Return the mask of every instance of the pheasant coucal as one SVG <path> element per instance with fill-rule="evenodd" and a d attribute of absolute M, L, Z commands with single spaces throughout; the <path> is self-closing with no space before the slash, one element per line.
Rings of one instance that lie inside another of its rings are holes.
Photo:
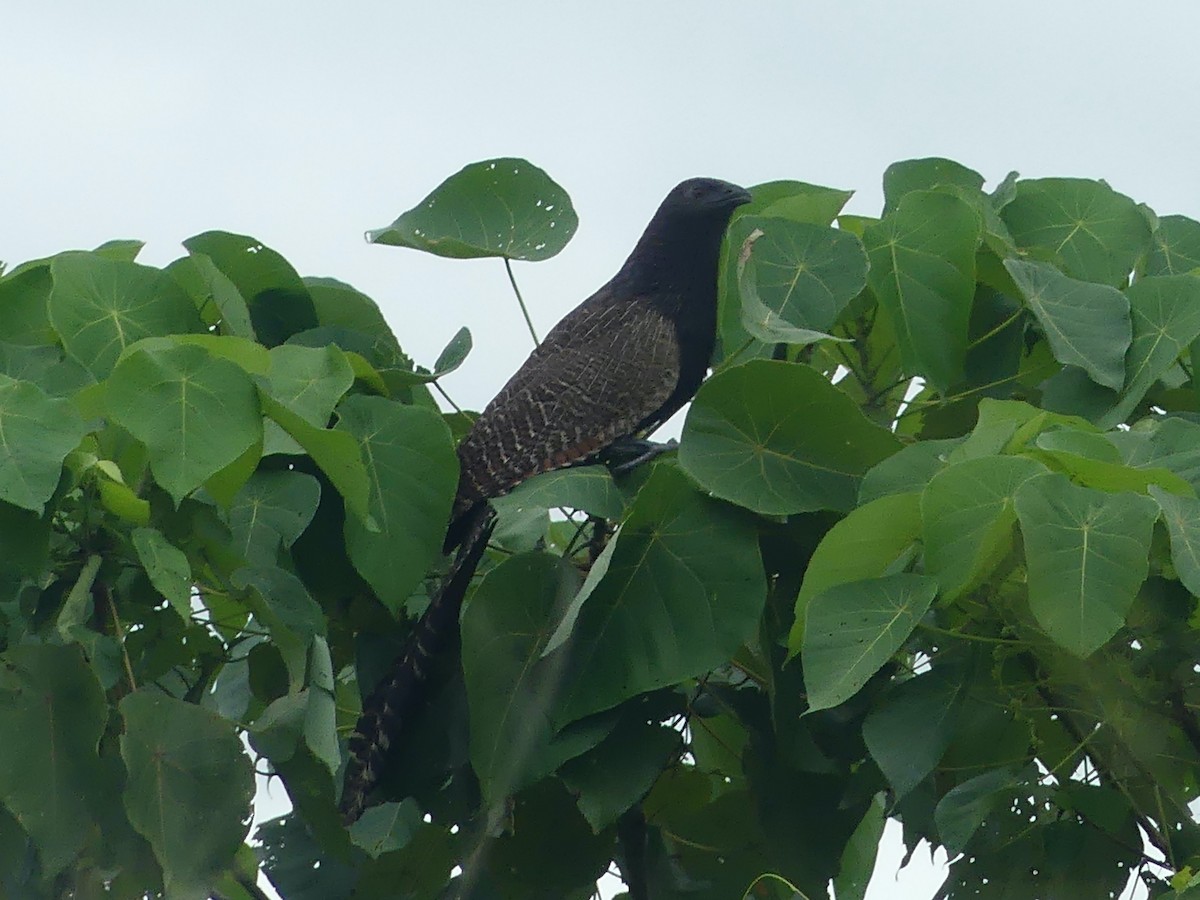
<path fill-rule="evenodd" d="M 389 675 L 368 699 L 352 737 L 340 809 L 348 824 L 358 818 L 379 775 L 387 749 L 418 700 L 426 664 L 455 629 L 462 597 L 487 541 L 493 519 L 487 500 L 503 495 L 533 475 L 590 460 L 623 439 L 647 434 L 674 414 L 695 394 L 707 371 L 715 340 L 719 248 L 733 211 L 751 198 L 745 189 L 717 179 L 697 178 L 682 182 L 667 195 L 618 274 L 561 320 L 483 411 L 457 449 L 462 468 L 447 539 L 447 551 L 461 544 L 454 564 Z"/>

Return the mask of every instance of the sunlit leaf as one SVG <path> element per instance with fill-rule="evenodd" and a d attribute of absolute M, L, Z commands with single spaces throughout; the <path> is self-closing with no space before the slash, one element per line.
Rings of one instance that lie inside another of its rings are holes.
<path fill-rule="evenodd" d="M 825 534 L 808 563 L 795 605 L 796 618 L 788 639 L 789 652 L 793 655 L 800 651 L 805 627 L 805 615 L 808 604 L 815 597 L 834 585 L 883 576 L 921 534 L 920 495 L 914 492 L 889 495 L 864 504 L 853 510 Z"/>
<path fill-rule="evenodd" d="M 212 356 L 198 347 L 183 345 L 158 349 L 138 349 L 121 360 L 108 381 L 107 404 L 113 418 L 147 446 L 155 479 L 178 501 L 232 462 L 262 438 L 262 417 L 254 384 L 240 366 Z"/>

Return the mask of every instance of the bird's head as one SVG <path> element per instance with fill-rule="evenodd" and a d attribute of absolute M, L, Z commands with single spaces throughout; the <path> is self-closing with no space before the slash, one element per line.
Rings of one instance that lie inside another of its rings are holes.
<path fill-rule="evenodd" d="M 737 185 L 715 178 L 693 178 L 682 182 L 668 193 L 649 224 L 639 245 L 645 257 L 657 256 L 660 263 L 680 257 L 693 261 L 698 257 L 711 256 L 715 266 L 717 249 L 734 210 L 751 199 L 749 192 Z"/>
<path fill-rule="evenodd" d="M 636 291 L 653 291 L 663 287 L 675 288 L 675 294 L 691 295 L 693 289 L 715 290 L 719 248 L 732 214 L 737 207 L 752 200 L 748 191 L 734 184 L 714 178 L 694 178 L 681 182 L 667 194 L 617 277 L 631 283 Z"/>
<path fill-rule="evenodd" d="M 734 184 L 714 178 L 692 178 L 682 182 L 669 193 L 661 205 L 660 210 L 689 218 L 709 218 L 726 223 L 736 207 L 750 201 L 751 197 L 748 191 Z"/>

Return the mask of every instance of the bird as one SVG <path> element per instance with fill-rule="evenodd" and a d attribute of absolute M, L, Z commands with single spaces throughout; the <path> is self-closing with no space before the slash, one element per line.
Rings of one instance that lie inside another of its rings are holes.
<path fill-rule="evenodd" d="M 339 808 L 347 826 L 360 816 L 383 768 L 388 749 L 417 703 L 428 663 L 457 629 L 459 606 L 495 521 L 488 500 L 504 495 L 533 475 L 595 460 L 624 442 L 639 440 L 667 420 L 693 397 L 707 373 L 716 339 L 718 270 L 721 242 L 735 209 L 752 198 L 746 189 L 716 178 L 689 178 L 667 193 L 624 264 L 606 283 L 558 322 L 477 418 L 456 449 L 461 470 L 444 549 L 458 554 L 392 669 L 363 705 L 363 713 L 351 737 Z"/>

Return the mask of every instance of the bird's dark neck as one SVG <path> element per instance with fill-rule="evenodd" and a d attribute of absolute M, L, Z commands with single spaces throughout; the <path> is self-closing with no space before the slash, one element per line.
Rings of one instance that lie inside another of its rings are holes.
<path fill-rule="evenodd" d="M 625 263 L 613 280 L 634 296 L 650 296 L 669 307 L 677 303 L 676 308 L 667 308 L 662 311 L 672 316 L 685 311 L 690 314 L 700 312 L 697 306 L 715 305 L 720 245 L 725 227 L 680 227 L 659 221 L 657 216 L 650 224 Z"/>

